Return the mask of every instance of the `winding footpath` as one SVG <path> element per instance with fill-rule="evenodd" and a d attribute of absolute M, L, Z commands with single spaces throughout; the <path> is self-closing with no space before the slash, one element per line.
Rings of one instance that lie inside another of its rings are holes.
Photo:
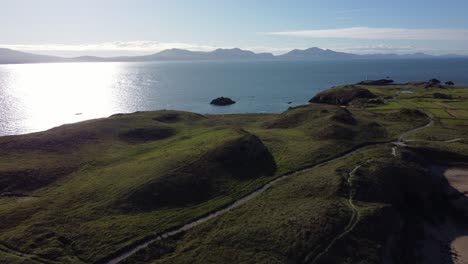
<path fill-rule="evenodd" d="M 224 207 L 210 213 L 195 220 L 191 221 L 186 224 L 163 232 L 150 235 L 148 237 L 136 242 L 128 247 L 118 251 L 113 255 L 110 258 L 99 261 L 96 263 L 117 264 L 131 256 L 140 250 L 145 248 L 154 242 L 179 234 L 195 227 L 246 203 L 267 190 L 274 185 L 290 177 L 306 172 L 344 158 L 349 156 L 358 150 L 364 147 L 373 145 L 386 144 L 392 141 L 386 142 L 370 142 L 359 145 L 339 155 L 316 164 L 281 176 L 269 182 L 260 188 L 233 202 Z"/>
<path fill-rule="evenodd" d="M 358 223 L 360 218 L 358 209 L 353 201 L 352 192 L 352 180 L 356 172 L 363 164 L 356 166 L 348 175 L 348 179 L 347 179 L 349 190 L 349 196 L 348 200 L 349 206 L 352 211 L 352 214 L 348 224 L 342 232 L 332 239 L 325 249 L 323 251 L 316 255 L 314 259 L 310 263 L 314 264 L 322 257 L 328 252 L 335 243 L 353 230 Z M 433 126 L 434 124 L 433 116 L 422 109 L 417 109 L 426 114 L 429 119 L 429 121 L 426 125 L 419 127 L 413 129 L 401 134 L 397 141 L 392 143 L 396 146 L 392 146 L 391 152 L 392 156 L 397 157 L 397 146 L 407 146 L 405 142 L 407 142 L 405 139 L 411 134 L 416 132 L 422 129 Z M 311 257 L 309 254 L 305 259 L 305 262 L 308 263 Z M 456 139 L 454 140 L 449 140 L 446 142 L 452 142 L 460 139 Z"/>
<path fill-rule="evenodd" d="M 182 233 L 223 214 L 248 202 L 267 190 L 274 185 L 291 177 L 325 165 L 349 156 L 364 147 L 390 143 L 393 141 L 379 141 L 377 142 L 369 142 L 360 144 L 339 155 L 309 166 L 283 175 L 267 183 L 261 187 L 242 197 L 237 200 L 189 222 L 183 225 L 177 226 L 162 232 L 151 234 L 140 240 L 135 241 L 134 243 L 117 251 L 108 257 L 95 262 L 105 264 L 117 264 L 138 252 L 138 251 L 147 247 L 154 242 Z M 350 206 L 353 210 L 353 214 L 348 225 L 342 233 L 333 239 L 325 251 L 320 253 L 315 257 L 315 261 L 329 250 L 334 243 L 352 230 L 356 225 L 359 219 L 359 214 L 350 194 L 349 200 Z M 407 136 L 421 129 L 432 126 L 434 123 L 432 115 L 422 110 L 429 118 L 430 122 L 423 126 L 412 129 L 400 135 L 397 142 L 392 142 L 405 145 L 404 140 Z M 348 182 L 351 181 L 353 175 L 360 166 L 351 171 L 348 178 Z"/>
<path fill-rule="evenodd" d="M 425 125 L 408 131 L 400 135 L 398 142 L 404 143 L 406 138 L 411 134 L 412 134 L 420 130 L 430 127 L 434 125 L 434 120 L 433 115 L 423 110 L 418 108 L 418 110 L 425 114 L 429 119 L 431 121 Z"/>
<path fill-rule="evenodd" d="M 352 213 L 351 217 L 348 223 L 343 232 L 338 235 L 330 241 L 330 242 L 327 246 L 322 252 L 315 256 L 311 263 L 314 264 L 330 250 L 335 243 L 353 230 L 360 220 L 360 216 L 359 211 L 355 204 L 354 205 L 353 197 L 352 180 L 356 172 L 363 164 L 356 166 L 350 173 L 349 171 L 347 182 L 348 182 L 349 194 L 348 203 Z M 307 255 L 305 261 L 307 264 L 311 256 Z"/>

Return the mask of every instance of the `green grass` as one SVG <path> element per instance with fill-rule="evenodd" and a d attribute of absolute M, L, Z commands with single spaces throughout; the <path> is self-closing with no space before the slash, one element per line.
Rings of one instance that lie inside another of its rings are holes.
<path fill-rule="evenodd" d="M 311 105 L 294 109 L 283 114 L 221 115 L 202 117 L 193 114 L 180 112 L 180 121 L 162 123 L 152 119 L 172 112 L 148 112 L 115 116 L 111 118 L 64 126 L 50 131 L 28 135 L 3 138 L 3 144 L 9 147 L 0 154 L 0 175 L 16 175 L 21 172 L 23 176 L 14 178 L 19 184 L 13 184 L 9 177 L 4 190 L 18 197 L 0 198 L 0 212 L 2 216 L 0 240 L 19 251 L 65 262 L 74 262 L 78 260 L 95 261 L 147 235 L 183 223 L 232 201 L 279 175 L 301 168 L 336 155 L 360 143 L 368 141 L 388 141 L 407 129 L 425 121 L 421 119 L 415 123 L 401 122 L 397 112 L 374 113 L 358 110 L 348 113 L 335 106 Z M 276 172 L 271 176 L 261 174 L 244 179 L 236 178 L 221 168 L 216 177 L 202 178 L 206 183 L 202 189 L 193 192 L 203 193 L 208 192 L 205 185 L 210 184 L 210 196 L 193 194 L 181 199 L 182 194 L 170 193 L 165 195 L 176 195 L 172 199 L 182 200 L 182 204 L 151 205 L 151 208 L 128 211 L 124 208 L 138 208 L 138 202 L 162 198 L 152 198 L 151 189 L 169 180 L 172 188 L 186 188 L 198 180 L 196 176 L 211 175 L 209 169 L 218 170 L 217 163 L 206 163 L 208 158 L 228 144 L 242 138 L 246 133 L 256 135 L 271 154 L 276 165 Z M 128 139 L 121 136 L 135 129 L 151 132 L 172 129 L 177 133 L 150 140 L 145 137 Z M 33 177 L 47 175 L 50 171 L 64 172 L 41 182 Z M 30 171 L 41 167 L 38 173 Z M 283 124 L 276 128 L 270 124 Z"/>
<path fill-rule="evenodd" d="M 416 146 L 426 145 L 458 152 L 468 151 L 467 140 L 450 143 L 437 142 L 457 138 L 468 138 L 465 116 L 468 107 L 464 100 L 468 95 L 467 88 L 427 89 L 423 87 L 397 86 L 372 87 L 364 86 L 380 97 L 394 96 L 401 90 L 412 90 L 414 94 L 400 94 L 399 99 L 385 99 L 383 105 L 367 107 L 365 103 L 344 109 L 338 106 L 314 104 L 294 108 L 280 114 L 242 114 L 201 116 L 193 113 L 170 111 L 142 112 L 73 124 L 38 133 L 0 138 L 0 242 L 19 254 L 0 249 L 0 262 L 22 263 L 36 256 L 61 263 L 94 262 L 148 235 L 182 224 L 232 202 L 278 176 L 316 163 L 337 155 L 365 142 L 386 142 L 397 139 L 402 132 L 427 124 L 427 118 L 402 108 L 420 108 L 434 115 L 435 125 L 410 135 L 408 144 Z M 380 145 L 357 152 L 349 157 L 289 178 L 246 204 L 183 235 L 156 243 L 131 261 L 136 261 L 158 255 L 161 263 L 254 262 L 272 263 L 301 262 L 309 252 L 315 254 L 324 248 L 324 243 L 344 229 L 351 212 L 347 204 L 346 173 L 358 163 L 372 159 L 388 159 L 391 152 L 389 145 Z M 375 222 L 390 204 L 382 201 L 361 199 L 357 201 L 363 221 Z M 375 256 L 382 241 L 363 231 L 363 237 L 353 233 L 351 237 L 358 240 L 360 256 Z M 382 187 L 383 182 L 373 182 L 370 176 L 378 174 L 372 167 L 361 181 Z M 455 100 L 432 99 L 434 92 L 450 94 Z M 258 160 L 264 160 L 265 169 L 259 169 Z M 332 251 L 342 247 L 339 243 Z M 338 255 L 336 261 L 344 262 Z"/>
<path fill-rule="evenodd" d="M 321 260 L 327 263 L 358 263 L 364 258 L 371 262 L 379 262 L 379 252 L 386 243 L 385 238 L 398 228 L 399 215 L 395 206 L 401 198 L 392 196 L 395 190 L 404 186 L 411 180 L 403 175 L 397 179 L 389 170 L 410 171 L 419 169 L 408 166 L 398 167 L 390 157 L 390 146 L 384 145 L 363 149 L 344 159 L 300 174 L 279 183 L 250 202 L 202 225 L 178 237 L 169 239 L 164 242 L 157 242 L 128 259 L 127 263 L 289 263 L 310 262 L 314 256 L 323 251 L 330 241 L 344 230 L 352 213 L 347 202 L 349 186 L 345 185 L 347 174 L 358 164 L 367 163 L 357 173 L 356 178 L 352 179 L 356 205 L 359 210 L 359 220 L 356 230 L 351 230 L 350 234 L 337 242 Z M 370 224 L 376 220 L 385 221 L 385 226 Z M 427 192 L 428 187 L 421 187 L 421 193 Z"/>

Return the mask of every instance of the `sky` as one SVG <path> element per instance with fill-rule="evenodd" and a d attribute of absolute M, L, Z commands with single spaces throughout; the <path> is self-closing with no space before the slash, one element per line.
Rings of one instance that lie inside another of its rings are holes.
<path fill-rule="evenodd" d="M 0 47 L 44 54 L 66 56 L 91 55 L 106 56 L 151 54 L 165 49 L 174 48 L 207 51 L 219 48 L 231 48 L 235 47 L 261 52 L 284 53 L 292 49 L 314 47 L 361 54 L 382 53 L 395 53 L 402 54 L 420 52 L 432 54 L 468 54 L 468 0 L 462 0 L 339 0 L 150 0 L 0 0 Z"/>

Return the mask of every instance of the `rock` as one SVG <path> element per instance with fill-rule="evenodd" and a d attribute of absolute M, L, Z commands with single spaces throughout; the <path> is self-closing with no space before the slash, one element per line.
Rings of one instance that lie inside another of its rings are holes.
<path fill-rule="evenodd" d="M 382 79 L 378 80 L 368 80 L 357 83 L 360 85 L 389 85 L 394 83 L 394 81 L 390 79 Z"/>
<path fill-rule="evenodd" d="M 429 82 L 429 84 L 436 85 L 440 84 L 442 82 L 440 80 L 433 78 L 435 79 L 430 79 Z"/>
<path fill-rule="evenodd" d="M 445 81 L 445 84 L 451 86 L 455 85 L 455 83 L 451 81 L 447 81 L 446 83 Z"/>
<path fill-rule="evenodd" d="M 363 88 L 352 86 L 346 86 L 346 87 L 328 90 L 320 93 L 313 97 L 309 102 L 314 103 L 328 104 L 337 105 L 346 105 L 355 99 L 363 99 L 361 98 L 369 99 L 378 97 L 368 90 Z"/>
<path fill-rule="evenodd" d="M 229 98 L 225 97 L 219 97 L 213 100 L 212 100 L 210 104 L 220 106 L 225 106 L 235 104 L 236 102 Z"/>

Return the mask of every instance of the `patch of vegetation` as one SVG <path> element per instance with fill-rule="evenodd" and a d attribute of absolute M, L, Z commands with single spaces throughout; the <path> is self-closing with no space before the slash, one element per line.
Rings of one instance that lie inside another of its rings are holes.
<path fill-rule="evenodd" d="M 357 120 L 355 119 L 353 115 L 348 109 L 344 108 L 338 108 L 331 118 L 333 120 L 344 124 L 351 125 L 355 125 L 357 124 Z"/>
<path fill-rule="evenodd" d="M 362 81 L 357 84 L 362 85 L 369 85 L 378 86 L 389 85 L 394 83 L 394 81 L 390 79 L 381 79 L 379 80 L 370 80 Z"/>
<path fill-rule="evenodd" d="M 426 111 L 433 114 L 434 126 L 416 131 L 405 139 L 408 145 L 458 153 L 468 153 L 467 88 L 455 86 L 447 89 L 416 84 L 395 84 L 383 86 L 367 84 L 337 87 L 316 96 L 320 102 L 292 108 L 282 114 L 260 114 L 202 115 L 176 111 L 139 112 L 131 114 L 118 114 L 107 118 L 66 125 L 40 133 L 0 138 L 0 241 L 0 262 L 15 263 L 34 263 L 33 259 L 44 259 L 48 262 L 66 263 L 95 262 L 149 235 L 178 226 L 232 203 L 278 177 L 324 161 L 364 144 L 382 142 L 316 168 L 298 173 L 280 182 L 247 203 L 185 233 L 159 241 L 128 259 L 127 263 L 239 263 L 243 262 L 272 263 L 309 262 L 324 250 L 322 262 L 339 263 L 358 263 L 364 259 L 378 263 L 390 234 L 409 233 L 412 240 L 418 232 L 407 232 L 416 225 L 401 225 L 403 219 L 410 224 L 418 217 L 427 217 L 429 203 L 438 204 L 437 184 L 427 180 L 415 189 L 407 189 L 427 177 L 418 153 L 398 153 L 399 160 L 392 156 L 391 146 L 383 143 L 395 140 L 404 132 L 429 123 Z M 350 207 L 350 197 L 354 199 L 359 220 L 355 227 L 335 242 L 330 242 L 346 229 L 354 212 Z M 401 264 L 408 260 L 408 252 L 399 252 Z M 433 93 L 444 93 L 452 99 L 436 99 Z M 360 164 L 352 179 L 349 173 Z"/>
<path fill-rule="evenodd" d="M 354 100 L 359 99 L 364 99 L 375 98 L 376 96 L 371 92 L 367 89 L 350 85 L 352 86 L 347 86 L 339 87 L 319 93 L 311 99 L 310 98 L 309 102 L 314 103 L 319 103 L 337 105 L 347 105 Z"/>
<path fill-rule="evenodd" d="M 434 98 L 439 99 L 450 99 L 453 98 L 449 95 L 448 95 L 441 93 L 434 93 L 433 96 Z"/>
<path fill-rule="evenodd" d="M 153 180 L 134 190 L 123 198 L 123 201 L 118 201 L 118 206 L 124 208 L 128 211 L 143 210 L 149 210 L 161 207 L 182 206 L 188 206 L 198 204 L 211 198 L 225 194 L 230 182 L 236 179 L 243 180 L 247 180 L 262 176 L 273 176 L 276 170 L 276 165 L 272 155 L 263 144 L 260 139 L 250 134 L 246 133 L 238 138 L 224 143 L 207 152 L 197 160 L 193 162 L 162 175 L 157 175 Z"/>
<path fill-rule="evenodd" d="M 173 128 L 167 127 L 154 127 L 150 128 L 136 128 L 132 129 L 123 132 L 118 136 L 122 139 L 133 143 L 143 143 L 148 141 L 164 139 L 174 135 L 177 132 Z"/>

